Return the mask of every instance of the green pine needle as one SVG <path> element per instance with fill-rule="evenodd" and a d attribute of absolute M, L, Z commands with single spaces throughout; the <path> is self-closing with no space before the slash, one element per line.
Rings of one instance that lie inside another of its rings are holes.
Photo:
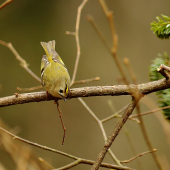
<path fill-rule="evenodd" d="M 157 17 L 155 18 L 159 21 L 158 22 L 154 21 L 151 23 L 151 30 L 154 31 L 152 32 L 156 34 L 158 38 L 165 39 L 169 39 L 170 35 L 170 17 L 167 16 L 162 14 L 162 19 L 161 17 Z"/>

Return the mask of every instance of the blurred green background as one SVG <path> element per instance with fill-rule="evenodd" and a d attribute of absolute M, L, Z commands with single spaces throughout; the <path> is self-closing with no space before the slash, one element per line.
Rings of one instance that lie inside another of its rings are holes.
<path fill-rule="evenodd" d="M 10 4 L 0 10 L 0 40 L 11 42 L 19 54 L 29 63 L 29 67 L 34 73 L 40 77 L 40 64 L 44 51 L 40 44 L 40 41 L 47 42 L 51 40 L 56 40 L 56 50 L 62 58 L 68 69 L 71 77 L 73 72 L 76 55 L 76 48 L 75 37 L 66 35 L 65 31 L 75 31 L 77 8 L 83 0 L 62 0 L 40 1 L 28 0 L 24 1 L 20 0 L 13 0 Z M 52 100 L 38 103 L 32 103 L 1 108 L 0 113 L 1 119 L 8 124 L 11 128 L 20 127 L 20 131 L 19 136 L 28 140 L 44 145 L 87 159 L 95 160 L 104 143 L 99 126 L 77 99 L 71 99 L 66 102 L 60 101 L 60 107 L 67 132 L 64 146 L 61 145 L 63 132 L 57 109 Z M 151 62 L 158 54 L 166 51 L 170 55 L 169 40 L 160 40 L 154 35 L 150 29 L 150 24 L 156 17 L 162 14 L 170 16 L 170 0 L 164 0 L 136 1 L 128 0 L 111 1 L 107 0 L 109 9 L 113 10 L 115 25 L 118 36 L 118 55 L 119 59 L 123 65 L 123 58 L 128 57 L 133 68 L 137 76 L 138 83 L 145 83 L 149 81 L 148 73 Z M 108 22 L 100 5 L 98 0 L 89 0 L 82 12 L 80 26 L 80 34 L 81 55 L 76 80 L 88 79 L 99 76 L 102 80 L 95 82 L 73 86 L 76 87 L 119 84 L 117 79 L 121 77 L 112 58 L 100 40 L 95 31 L 86 19 L 88 13 L 93 16 L 95 21 L 107 40 L 109 44 L 112 44 L 111 34 Z M 1 97 L 13 95 L 17 91 L 16 87 L 23 88 L 37 86 L 40 84 L 30 76 L 19 64 L 10 50 L 0 44 L 0 82 L 1 86 L 0 95 Z M 170 160 L 170 149 L 161 124 L 155 115 L 153 114 L 143 117 L 149 136 L 154 148 L 158 149 L 157 154 L 160 158 L 165 157 Z M 96 97 L 84 98 L 84 100 L 96 115 L 101 119 L 113 114 L 108 105 L 108 100 L 112 100 L 116 112 L 130 102 L 130 96 L 107 97 Z M 134 156 L 123 129 L 113 144 L 111 148 L 117 157 L 121 160 L 129 159 Z M 138 124 L 133 121 L 128 121 L 126 125 L 137 153 L 139 153 L 149 150 L 144 140 Z M 36 155 L 44 159 L 56 168 L 58 168 L 72 162 L 72 160 L 54 153 L 30 146 Z M 157 169 L 156 165 L 150 153 L 138 159 L 139 159 L 142 165 L 143 169 Z M 7 169 L 15 169 L 15 166 L 8 155 L 7 156 L 1 148 L 0 153 L 0 159 Z M 115 119 L 103 124 L 108 136 L 112 131 L 116 124 L 117 120 Z M 90 169 L 90 165 L 79 165 L 71 169 L 80 170 Z M 126 165 L 136 169 L 140 169 L 136 160 Z M 114 163 L 108 153 L 103 162 Z M 150 109 L 141 103 L 141 111 L 144 112 Z M 127 77 L 129 81 L 131 80 L 125 67 L 123 66 Z M 151 93 L 150 97 L 157 101 L 155 95 Z M 4 2 L 4 0 L 0 0 L 0 4 Z M 14 140 L 13 142 L 22 143 Z M 165 165 L 162 160 L 161 164 Z"/>

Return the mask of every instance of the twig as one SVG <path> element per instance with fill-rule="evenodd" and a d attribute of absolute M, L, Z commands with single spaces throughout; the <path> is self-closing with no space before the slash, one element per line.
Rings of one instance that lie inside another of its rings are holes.
<path fill-rule="evenodd" d="M 110 120 L 121 113 L 122 112 L 129 106 L 127 105 L 112 115 L 105 118 L 100 121 L 103 123 L 107 121 Z"/>
<path fill-rule="evenodd" d="M 14 48 L 11 43 L 7 43 L 1 40 L 0 39 L 0 44 L 5 46 L 9 48 L 16 57 L 17 60 L 20 61 L 20 65 L 35 79 L 39 82 L 41 82 L 41 79 L 37 76 L 28 68 L 28 64 L 26 62 L 18 53 Z"/>
<path fill-rule="evenodd" d="M 139 116 L 140 125 L 142 132 L 143 135 L 148 147 L 149 147 L 150 150 L 153 150 L 153 147 L 151 142 L 148 136 L 145 126 L 143 121 L 142 116 Z M 157 155 L 153 152 L 152 155 L 156 164 L 157 164 L 157 166 L 160 170 L 164 170 L 163 169 L 160 163 L 159 162 Z M 139 105 L 136 106 L 138 107 L 136 107 L 138 115 L 140 115 L 141 114 Z"/>
<path fill-rule="evenodd" d="M 59 107 L 59 103 L 57 99 L 55 102 L 56 102 L 58 111 L 59 111 L 59 114 L 62 125 L 64 132 L 63 137 L 62 144 L 63 146 L 65 138 L 66 130 L 66 129 L 63 122 L 61 114 L 61 111 Z"/>
<path fill-rule="evenodd" d="M 80 49 L 79 34 L 79 30 L 80 20 L 81 12 L 83 8 L 87 2 L 89 0 L 83 0 L 83 1 L 79 7 L 78 6 L 77 16 L 76 23 L 75 32 L 75 36 L 77 48 L 77 55 L 75 63 L 75 65 L 72 78 L 70 85 L 70 86 L 74 83 L 76 75 L 79 62 L 81 52 Z"/>
<path fill-rule="evenodd" d="M 94 161 L 83 159 L 79 159 L 63 167 L 55 169 L 53 170 L 64 170 L 69 169 L 79 164 L 83 164 L 81 163 L 86 164 L 93 165 L 94 163 Z M 109 168 L 117 170 L 134 170 L 130 168 L 129 167 L 123 166 L 123 167 L 115 165 L 104 163 L 102 163 L 100 167 Z"/>
<path fill-rule="evenodd" d="M 102 123 L 93 112 L 81 98 L 78 98 L 78 99 L 81 103 L 86 109 L 95 120 L 98 124 L 101 130 L 104 140 L 105 142 L 107 139 L 106 132 L 105 131 Z M 118 164 L 117 165 L 121 166 L 120 162 L 119 161 L 116 157 L 109 148 L 109 153 L 114 161 Z"/>
<path fill-rule="evenodd" d="M 89 82 L 95 81 L 99 81 L 100 79 L 100 77 L 96 77 L 94 78 L 88 79 L 77 81 L 73 81 L 75 82 L 71 85 L 79 84 L 83 84 Z"/>
<path fill-rule="evenodd" d="M 40 162 L 41 162 L 47 167 L 51 169 L 54 169 L 54 167 L 43 159 L 43 158 L 40 157 L 38 158 Z"/>
<path fill-rule="evenodd" d="M 166 106 L 164 107 L 155 109 L 150 111 L 144 112 L 138 115 L 138 114 L 130 116 L 130 118 L 132 118 L 142 116 L 156 112 L 162 110 L 170 108 L 170 106 Z"/>
<path fill-rule="evenodd" d="M 137 113 L 139 115 L 140 127 L 145 140 L 150 150 L 153 150 L 153 147 L 148 135 L 144 124 L 143 119 L 140 115 L 141 115 L 140 106 L 138 103 L 136 107 Z M 124 62 L 128 69 L 130 73 L 132 80 L 134 84 L 137 84 L 137 81 L 136 76 L 133 72 L 132 67 L 131 67 L 128 59 L 126 58 L 124 61 Z M 160 164 L 156 154 L 153 152 L 152 155 L 154 159 L 155 162 L 160 170 L 162 170 L 162 168 Z"/>
<path fill-rule="evenodd" d="M 38 144 L 24 139 L 19 137 L 4 129 L 0 127 L 0 131 L 1 130 L 6 133 L 13 137 L 13 139 L 15 139 L 23 142 L 34 146 L 42 149 L 47 150 L 52 152 L 57 153 L 59 154 L 75 160 L 81 160 L 81 163 L 92 165 L 95 162 L 93 161 L 81 158 L 79 158 L 73 155 L 65 153 L 66 152 L 62 152 L 58 150 L 50 148 L 49 147 Z M 125 167 L 122 167 L 110 164 L 104 163 L 103 164 L 102 162 L 101 167 L 112 168 L 118 169 L 121 170 L 131 170 L 133 169 L 123 166 Z"/>
<path fill-rule="evenodd" d="M 161 64 L 160 68 L 165 70 L 169 72 L 170 72 L 170 67 L 169 67 L 165 65 Z"/>
<path fill-rule="evenodd" d="M 32 87 L 28 88 L 23 88 L 17 87 L 17 90 L 20 91 L 32 91 L 36 90 L 41 89 L 43 88 L 42 84 L 41 86 Z"/>
<path fill-rule="evenodd" d="M 11 0 L 6 0 L 5 2 L 0 5 L 0 9 L 1 9 L 11 2 L 13 1 Z"/>
<path fill-rule="evenodd" d="M 142 154 L 139 154 L 136 156 L 128 160 L 121 161 L 121 163 L 128 163 L 132 161 L 137 158 L 149 153 L 152 153 L 157 151 L 157 149 L 153 149 L 153 150 L 141 153 Z"/>
<path fill-rule="evenodd" d="M 120 73 L 125 84 L 128 85 L 129 83 L 126 78 L 126 76 L 121 65 L 119 60 L 117 56 L 117 51 L 118 41 L 118 37 L 116 33 L 114 22 L 113 17 L 113 13 L 111 10 L 110 12 L 104 0 L 99 0 L 100 3 L 107 18 L 109 22 L 112 36 L 113 44 L 111 51 L 111 53 L 116 64 Z"/>
<path fill-rule="evenodd" d="M 75 37 L 75 32 L 66 31 L 66 35 L 74 35 Z"/>
<path fill-rule="evenodd" d="M 165 72 L 163 68 L 157 68 L 157 71 L 163 75 L 161 76 L 163 76 L 167 79 L 165 80 L 169 80 L 170 79 L 170 75 L 166 72 Z"/>
<path fill-rule="evenodd" d="M 129 91 L 129 87 L 132 91 L 138 89 L 142 95 L 144 95 L 152 93 L 160 90 L 164 90 L 170 88 L 170 84 L 165 80 L 167 79 L 162 79 L 157 81 L 136 85 L 132 85 L 134 84 L 128 86 L 126 85 L 106 86 L 95 86 L 78 88 L 74 88 L 70 89 L 70 92 L 68 98 L 88 97 L 93 96 L 114 96 L 127 95 L 131 95 L 131 93 L 133 92 Z M 45 90 L 41 92 L 27 93 L 18 94 L 17 96 L 15 95 L 4 97 L 0 98 L 0 107 L 8 106 L 12 105 L 28 103 L 33 102 L 37 102 L 49 100 L 60 100 L 60 98 L 56 98 L 52 96 L 49 96 L 48 99 L 47 99 Z"/>
<path fill-rule="evenodd" d="M 123 61 L 128 70 L 134 84 L 137 84 L 137 78 L 131 66 L 128 58 L 124 58 Z"/>
<path fill-rule="evenodd" d="M 108 150 L 114 141 L 116 137 L 119 133 L 125 123 L 130 115 L 131 115 L 133 111 L 141 97 L 140 94 L 136 94 L 132 101 L 128 106 L 123 115 L 121 120 L 119 121 L 111 134 L 108 138 L 104 145 L 104 146 L 99 154 L 97 159 L 95 163 L 93 165 L 91 169 L 92 170 L 98 170 L 99 167 L 103 160 L 105 156 L 108 151 Z"/>
<path fill-rule="evenodd" d="M 111 53 L 111 49 L 110 51 L 111 47 L 110 46 L 101 32 L 97 26 L 94 21 L 94 19 L 90 14 L 89 16 L 88 14 L 87 19 L 93 27 L 101 40 L 104 45 L 110 54 Z"/>

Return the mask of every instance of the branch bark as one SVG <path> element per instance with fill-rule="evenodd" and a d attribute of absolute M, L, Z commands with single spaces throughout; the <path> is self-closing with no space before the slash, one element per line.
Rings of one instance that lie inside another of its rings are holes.
<path fill-rule="evenodd" d="M 137 89 L 140 93 L 144 95 L 161 90 L 163 90 L 169 88 L 170 88 L 170 82 L 165 79 L 160 79 L 162 80 L 155 81 L 137 85 L 132 84 L 130 85 L 125 85 L 105 86 L 96 86 L 77 88 L 72 88 L 68 97 L 69 99 L 74 98 L 82 97 L 99 96 L 114 96 L 127 95 L 131 95 L 131 93 Z M 12 105 L 28 103 L 33 102 L 37 102 L 51 100 L 57 100 L 59 99 L 52 96 L 50 96 L 46 97 L 46 92 L 44 91 L 40 92 L 28 93 L 26 93 L 9 96 L 0 98 L 0 107 L 8 106 Z"/>

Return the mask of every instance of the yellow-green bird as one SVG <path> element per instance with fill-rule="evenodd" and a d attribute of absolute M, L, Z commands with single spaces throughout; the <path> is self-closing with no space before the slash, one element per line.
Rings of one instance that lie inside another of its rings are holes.
<path fill-rule="evenodd" d="M 56 97 L 63 98 L 66 102 L 66 97 L 68 96 L 70 83 L 70 77 L 67 69 L 64 63 L 58 54 L 55 50 L 55 40 L 51 41 L 47 42 L 49 43 L 41 42 L 40 42 L 45 51 L 46 55 L 43 55 L 41 63 L 41 76 L 42 84 L 46 90 L 48 92 L 52 95 Z"/>

